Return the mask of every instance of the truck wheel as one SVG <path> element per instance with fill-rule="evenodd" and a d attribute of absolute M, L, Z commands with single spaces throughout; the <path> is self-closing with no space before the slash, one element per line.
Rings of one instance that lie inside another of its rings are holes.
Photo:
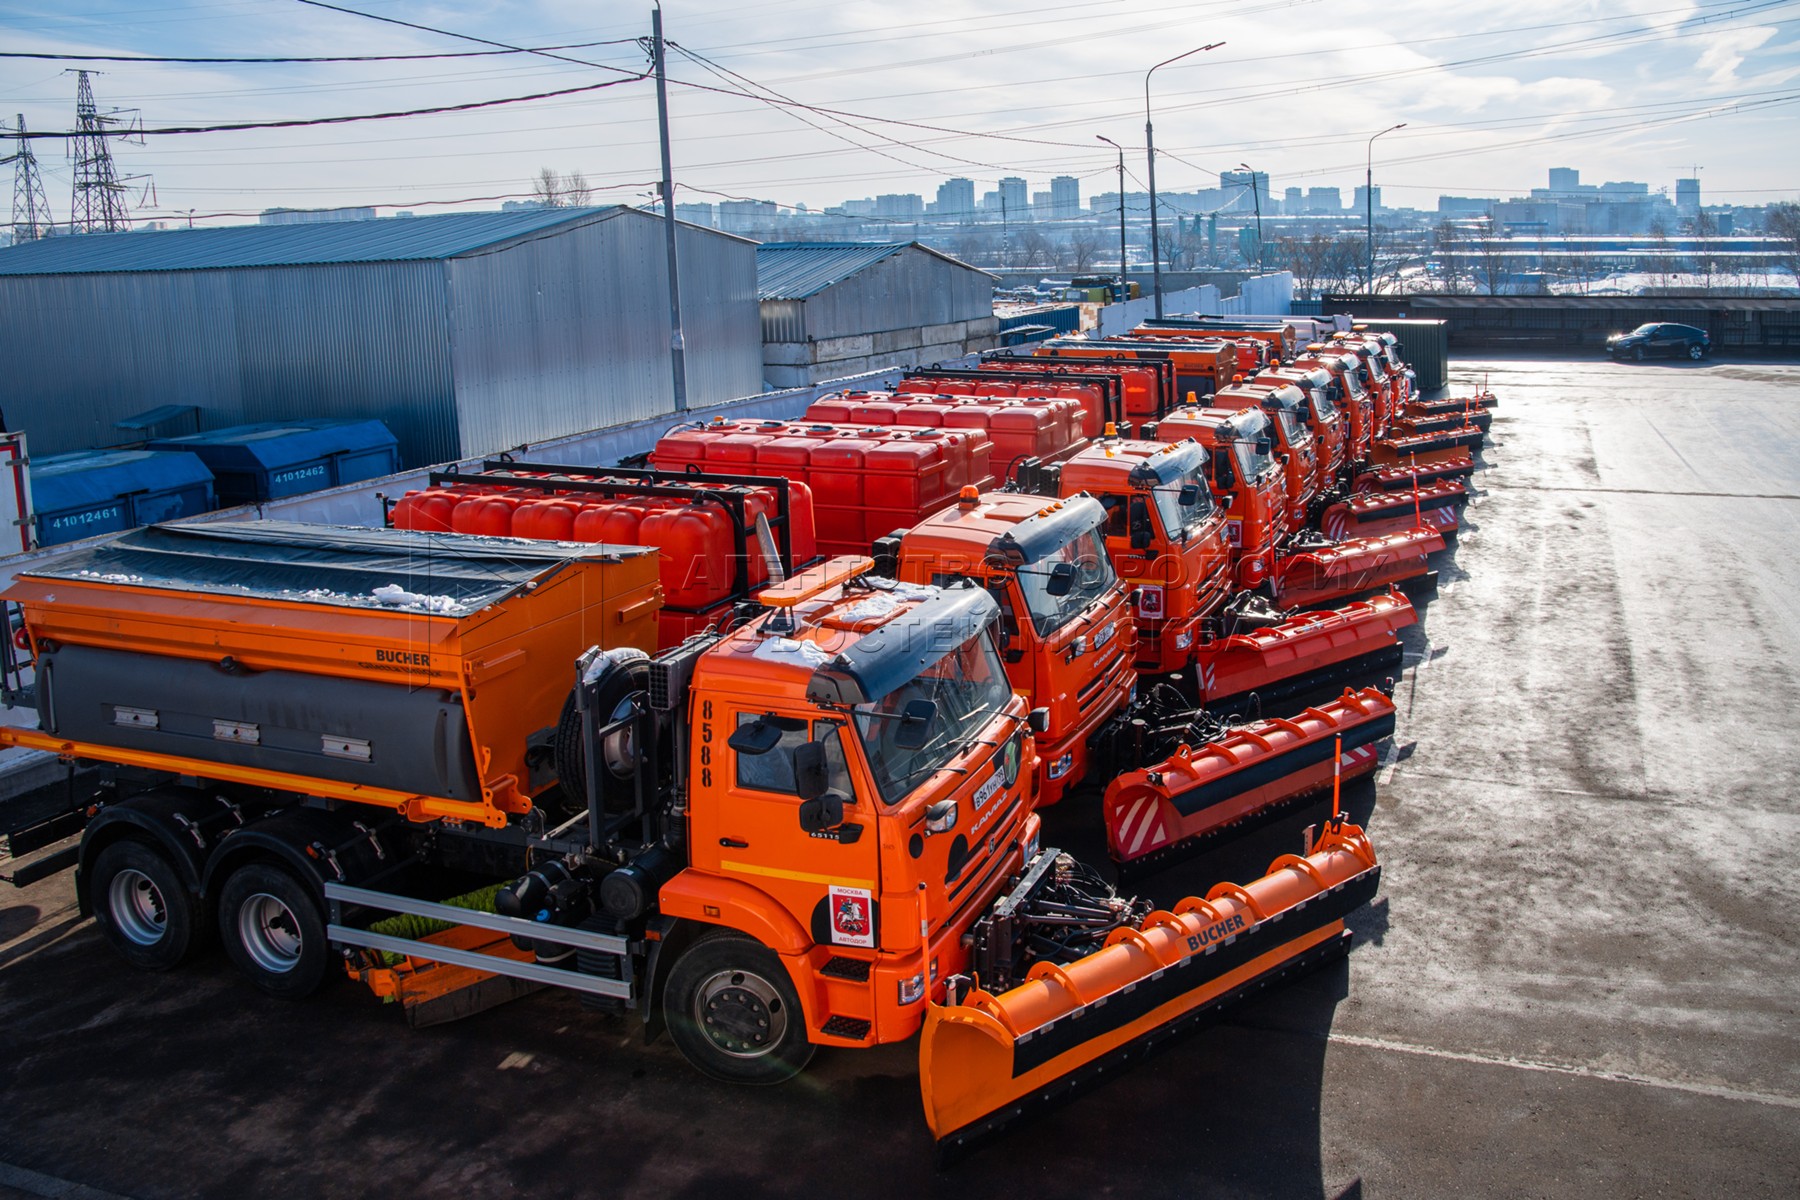
<path fill-rule="evenodd" d="M 323 981 L 331 958 L 319 905 L 311 890 L 282 869 L 265 863 L 250 863 L 230 874 L 219 896 L 219 924 L 227 956 L 263 992 L 282 999 L 301 999 L 316 991 Z"/>
<path fill-rule="evenodd" d="M 672 967 L 665 992 L 664 1013 L 672 1039 L 685 1058 L 704 1074 L 729 1083 L 778 1084 L 798 1074 L 811 1058 L 815 1047 L 807 1040 L 803 1010 L 785 968 L 774 953 L 748 937 L 730 932 L 714 932 L 699 938 Z"/>
<path fill-rule="evenodd" d="M 87 882 L 89 904 L 100 930 L 113 949 L 134 966 L 145 970 L 168 970 L 185 962 L 206 940 L 197 899 L 162 853 L 139 841 L 122 839 L 100 849 Z"/>

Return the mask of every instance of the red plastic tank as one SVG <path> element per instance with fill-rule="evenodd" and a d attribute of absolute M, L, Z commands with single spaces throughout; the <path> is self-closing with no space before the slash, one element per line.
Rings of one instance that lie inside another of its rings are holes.
<path fill-rule="evenodd" d="M 687 503 L 662 508 L 645 515 L 639 529 L 640 544 L 657 546 L 661 552 L 661 571 L 665 605 L 684 608 L 702 608 L 728 597 L 735 584 L 732 526 L 724 511 L 712 503 Z"/>
<path fill-rule="evenodd" d="M 522 500 L 516 494 L 470 495 L 457 504 L 452 514 L 451 527 L 454 532 L 482 536 L 511 536 L 513 513 Z"/>
<path fill-rule="evenodd" d="M 573 500 L 557 498 L 522 501 L 512 515 L 511 536 L 533 539 L 565 541 L 572 540 L 574 524 L 581 506 Z"/>
<path fill-rule="evenodd" d="M 422 491 L 408 492 L 391 510 L 390 518 L 395 529 L 436 532 L 450 532 L 452 515 L 460 497 L 446 488 L 429 488 Z"/>

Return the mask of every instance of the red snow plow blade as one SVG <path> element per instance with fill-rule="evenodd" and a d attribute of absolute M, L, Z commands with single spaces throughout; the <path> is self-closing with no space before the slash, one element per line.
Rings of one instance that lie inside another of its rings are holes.
<path fill-rule="evenodd" d="M 1411 413 L 1403 414 L 1394 421 L 1392 431 L 1397 435 L 1414 435 L 1428 433 L 1463 432 L 1469 429 L 1475 429 L 1485 434 L 1491 426 L 1492 416 L 1484 411 L 1477 410 L 1466 413 L 1454 412 L 1435 414 L 1423 414 Z"/>
<path fill-rule="evenodd" d="M 1499 406 L 1496 399 L 1490 392 L 1477 395 L 1429 400 L 1415 399 L 1407 402 L 1403 409 L 1403 415 L 1442 415 L 1456 413 L 1486 413 Z"/>
<path fill-rule="evenodd" d="M 1446 548 L 1443 536 L 1434 529 L 1410 529 L 1404 531 L 1303 549 L 1280 559 L 1275 592 L 1276 602 L 1285 608 L 1313 607 L 1398 583 L 1431 575 L 1427 557 Z"/>
<path fill-rule="evenodd" d="M 1367 537 L 1419 528 L 1433 529 L 1446 536 L 1455 533 L 1460 526 L 1460 512 L 1469 499 L 1467 487 L 1458 480 L 1446 480 L 1421 486 L 1415 490 L 1359 493 L 1326 508 L 1319 523 L 1326 536 L 1336 539 Z"/>
<path fill-rule="evenodd" d="M 1325 688 L 1337 689 L 1396 673 L 1403 655 L 1396 632 L 1416 622 L 1415 608 L 1405 596 L 1392 590 L 1334 609 L 1290 614 L 1280 623 L 1208 642 L 1197 651 L 1194 663 L 1200 701 L 1213 713 L 1229 712 L 1234 704 L 1255 692 L 1264 710 L 1272 703 Z"/>
<path fill-rule="evenodd" d="M 1204 899 L 1188 898 L 1169 911 L 1155 911 L 1109 935 L 1104 948 L 1062 965 L 1041 961 L 1032 966 L 1024 981 L 997 994 L 965 986 L 965 976 L 951 980 L 946 1004 L 929 1003 L 920 1044 L 920 1082 L 925 1115 L 943 1158 L 961 1153 L 1017 1121 L 1113 1075 L 1173 1035 L 1197 1028 L 1231 1003 L 1345 952 L 1350 938 L 1343 919 L 1372 898 L 1379 884 L 1379 867 L 1369 839 L 1355 825 L 1333 820 L 1307 857 L 1279 857 L 1266 875 L 1243 886 L 1221 883 Z M 1042 867 L 1035 865 L 997 908 L 1028 902 L 1022 895 Z"/>
<path fill-rule="evenodd" d="M 1331 787 L 1338 768 L 1333 759 L 1341 737 L 1341 778 L 1353 778 L 1373 772 L 1377 764 L 1377 743 L 1395 730 L 1395 705 L 1383 691 L 1369 687 L 1286 718 L 1262 720 L 1231 728 L 1224 736 L 1193 749 L 1183 744 L 1167 759 L 1114 779 L 1105 791 L 1104 812 L 1110 855 L 1119 866 L 1121 878 L 1135 877 L 1201 850 L 1223 832 L 1274 817 L 1298 801 Z"/>
<path fill-rule="evenodd" d="M 1479 430 L 1471 429 L 1465 432 L 1423 434 L 1408 436 L 1393 436 L 1377 438 L 1372 447 L 1369 460 L 1372 465 L 1404 464 L 1414 459 L 1424 463 L 1440 462 L 1456 458 L 1470 457 L 1484 443 L 1484 436 Z"/>
<path fill-rule="evenodd" d="M 1465 480 L 1473 474 L 1475 467 L 1472 457 L 1465 453 L 1440 459 L 1435 462 L 1413 464 L 1399 463 L 1370 468 L 1359 472 L 1354 481 L 1354 492 L 1411 490 L 1415 482 L 1420 485 L 1447 480 Z"/>

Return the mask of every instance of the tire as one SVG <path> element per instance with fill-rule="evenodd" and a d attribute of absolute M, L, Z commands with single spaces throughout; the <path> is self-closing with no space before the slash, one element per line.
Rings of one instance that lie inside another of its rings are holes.
<path fill-rule="evenodd" d="M 722 931 L 706 934 L 693 943 L 671 969 L 664 995 L 664 1014 L 673 1042 L 690 1064 L 708 1076 L 726 1082 L 757 1085 L 777 1084 L 793 1077 L 808 1064 L 816 1047 L 808 1040 L 804 1012 L 786 969 L 774 953 L 745 935 Z"/>
<path fill-rule="evenodd" d="M 566 819 L 586 810 L 586 766 L 580 714 L 572 691 L 564 703 L 553 744 L 554 763 L 559 779 L 557 793 L 547 797 L 559 806 L 560 815 Z M 597 690 L 598 711 L 612 719 L 624 714 L 633 695 L 648 688 L 649 660 L 647 655 L 641 658 L 625 659 L 609 667 Z M 630 809 L 635 798 L 634 782 L 635 769 L 626 768 L 625 761 L 637 757 L 637 751 L 621 733 L 608 740 L 616 744 L 601 747 L 603 756 L 612 751 L 617 761 L 609 760 L 601 785 L 602 806 L 608 811 L 621 812 Z"/>
<path fill-rule="evenodd" d="M 225 883 L 219 897 L 219 928 L 226 955 L 261 991 L 277 998 L 295 1000 L 311 995 L 322 985 L 332 961 L 320 905 L 312 889 L 283 869 L 266 863 L 251 863 L 234 870 Z"/>
<path fill-rule="evenodd" d="M 1704 347 L 1697 345 L 1690 345 L 1687 349 L 1687 357 L 1693 361 L 1700 361 L 1705 355 Z"/>
<path fill-rule="evenodd" d="M 1632 352 L 1634 360 L 1640 362 L 1644 361 L 1646 356 L 1642 347 L 1635 347 Z"/>
<path fill-rule="evenodd" d="M 158 971 L 169 970 L 189 960 L 206 942 L 206 929 L 199 900 L 162 853 L 140 841 L 121 839 L 101 848 L 86 881 L 90 908 L 105 939 L 120 956 L 139 969 Z"/>

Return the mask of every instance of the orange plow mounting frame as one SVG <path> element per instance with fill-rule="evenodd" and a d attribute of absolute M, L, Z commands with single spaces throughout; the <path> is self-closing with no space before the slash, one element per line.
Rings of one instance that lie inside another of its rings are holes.
<path fill-rule="evenodd" d="M 1367 677 L 1399 666 L 1401 655 L 1396 632 L 1417 622 L 1416 610 L 1404 594 L 1392 590 L 1330 610 L 1294 613 L 1281 623 L 1207 643 L 1197 650 L 1194 663 L 1200 700 L 1214 712 L 1229 708 L 1231 702 L 1256 692 L 1267 700 L 1316 689 L 1323 682 L 1348 682 L 1356 675 Z"/>
<path fill-rule="evenodd" d="M 1400 463 L 1367 468 L 1356 473 L 1353 490 L 1358 493 L 1402 490 L 1410 492 L 1415 482 L 1422 486 L 1428 483 L 1452 480 L 1464 481 L 1474 474 L 1475 466 L 1472 457 L 1465 453 L 1436 461 L 1416 464 Z"/>
<path fill-rule="evenodd" d="M 1277 602 L 1284 607 L 1304 608 L 1319 605 L 1430 574 L 1428 556 L 1445 549 L 1444 537 L 1434 529 L 1416 529 L 1356 539 L 1289 554 L 1278 563 L 1275 590 Z"/>
<path fill-rule="evenodd" d="M 1426 400 L 1413 398 L 1403 406 L 1403 415 L 1419 414 L 1432 415 L 1468 412 L 1487 412 L 1499 406 L 1498 401 L 1491 391 L 1463 397 L 1451 397 Z"/>
<path fill-rule="evenodd" d="M 1483 410 L 1478 410 L 1467 413 L 1455 412 L 1432 414 L 1402 413 L 1396 417 L 1391 427 L 1394 436 L 1410 436 L 1431 433 L 1465 434 L 1471 431 L 1478 431 L 1485 436 L 1491 426 L 1492 416 Z"/>
<path fill-rule="evenodd" d="M 1326 508 L 1320 516 L 1320 526 L 1325 535 L 1334 539 L 1358 538 L 1404 531 L 1420 527 L 1434 529 L 1447 537 L 1460 529 L 1460 512 L 1469 499 L 1468 487 L 1459 480 L 1440 480 L 1413 489 L 1355 494 Z"/>
<path fill-rule="evenodd" d="M 1037 964 L 1025 982 L 997 996 L 976 988 L 955 1004 L 928 1006 L 920 1046 L 920 1076 L 925 1115 L 943 1158 L 965 1151 L 1033 1111 L 1054 1103 L 1117 1073 L 1116 1068 L 1145 1056 L 1164 1040 L 1199 1026 L 1232 1002 L 1344 952 L 1350 939 L 1343 919 L 1374 896 L 1381 874 L 1372 845 L 1358 826 L 1331 821 L 1310 855 L 1278 857 L 1266 875 L 1246 885 L 1219 884 L 1203 899 L 1188 898 L 1171 910 L 1151 912 L 1137 928 L 1114 931 L 1103 949 L 1067 965 Z"/>
<path fill-rule="evenodd" d="M 1109 851 L 1123 879 L 1141 875 L 1199 851 L 1222 832 L 1271 819 L 1296 803 L 1332 786 L 1334 778 L 1355 778 L 1372 772 L 1377 764 L 1377 743 L 1395 731 L 1395 705 L 1383 691 L 1369 687 L 1360 691 L 1346 690 L 1340 698 L 1288 718 L 1263 720 L 1231 729 L 1224 737 L 1194 749 L 1184 745 L 1162 762 L 1127 773 L 1108 784 L 1103 804 Z M 1340 764 L 1333 762 L 1341 738 Z"/>

